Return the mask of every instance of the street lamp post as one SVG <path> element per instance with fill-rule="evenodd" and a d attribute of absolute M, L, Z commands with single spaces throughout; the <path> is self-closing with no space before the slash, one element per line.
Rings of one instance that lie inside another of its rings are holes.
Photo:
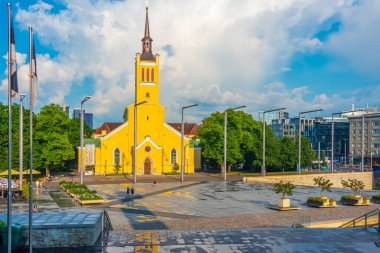
<path fill-rule="evenodd" d="M 184 110 L 189 108 L 199 106 L 198 104 L 193 104 L 191 105 L 182 107 L 181 122 L 181 166 L 180 177 L 180 181 L 183 182 L 184 180 Z"/>
<path fill-rule="evenodd" d="M 263 127 L 263 159 L 261 171 L 261 176 L 263 176 L 264 177 L 266 173 L 265 163 L 266 147 L 266 141 L 265 143 L 266 136 L 266 132 L 265 125 L 266 127 L 265 120 L 265 115 L 266 113 L 278 111 L 284 110 L 287 108 L 277 108 L 279 109 L 274 109 L 268 110 L 263 112 L 263 121 L 262 119 Z"/>
<path fill-rule="evenodd" d="M 23 179 L 23 99 L 24 99 L 26 95 L 24 94 L 20 94 L 20 103 L 19 122 L 19 174 L 20 172 L 19 179 L 20 185 L 22 185 Z"/>
<path fill-rule="evenodd" d="M 310 113 L 322 111 L 324 109 L 316 109 L 318 110 L 313 110 L 301 112 L 299 114 L 299 120 L 298 124 L 299 128 L 298 139 L 298 149 L 299 149 L 298 159 L 297 174 L 301 174 L 301 115 Z"/>
<path fill-rule="evenodd" d="M 334 115 L 341 115 L 342 113 L 343 112 L 339 112 L 335 113 L 332 113 L 332 122 L 331 139 L 331 173 L 334 173 Z"/>
<path fill-rule="evenodd" d="M 91 96 L 87 96 L 81 101 L 80 114 L 81 112 L 80 119 L 80 139 L 81 153 L 81 157 L 80 174 L 80 184 L 83 184 L 83 164 L 84 166 L 83 159 L 83 134 L 84 128 L 83 124 L 84 118 L 84 109 L 83 111 L 84 103 L 87 101 L 91 98 Z"/>
<path fill-rule="evenodd" d="M 133 182 L 135 183 L 137 182 L 136 167 L 136 151 L 137 133 L 137 107 L 140 105 L 148 103 L 148 101 L 146 100 L 143 101 L 138 103 L 137 102 L 134 106 L 134 139 L 133 156 Z"/>
<path fill-rule="evenodd" d="M 231 111 L 247 107 L 244 105 L 242 106 L 231 108 L 229 108 L 224 111 L 224 163 L 223 168 L 224 166 L 223 173 L 223 178 L 225 182 L 227 178 L 227 173 L 226 175 L 227 169 L 227 120 L 228 114 L 227 116 L 228 111 Z"/>

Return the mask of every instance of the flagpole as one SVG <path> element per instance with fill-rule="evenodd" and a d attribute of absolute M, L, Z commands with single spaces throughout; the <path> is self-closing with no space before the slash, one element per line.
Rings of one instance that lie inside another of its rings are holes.
<path fill-rule="evenodd" d="M 33 191 L 33 178 L 32 174 L 33 164 L 33 102 L 35 98 L 33 96 L 32 77 L 33 79 L 32 70 L 32 58 L 33 50 L 32 52 L 33 44 L 33 39 L 32 26 L 29 26 L 29 43 L 30 47 L 29 60 L 30 60 L 29 65 L 29 77 L 30 99 L 30 151 L 30 171 L 29 200 L 29 252 L 32 253 L 33 248 L 32 247 L 32 216 L 33 214 L 32 209 L 33 201 L 32 197 Z"/>
<path fill-rule="evenodd" d="M 8 247 L 8 253 L 11 253 L 11 211 L 12 199 L 11 176 L 12 156 L 12 105 L 11 82 L 11 65 L 12 65 L 10 56 L 11 52 L 11 5 L 12 4 L 8 3 L 8 206 L 7 215 Z"/>

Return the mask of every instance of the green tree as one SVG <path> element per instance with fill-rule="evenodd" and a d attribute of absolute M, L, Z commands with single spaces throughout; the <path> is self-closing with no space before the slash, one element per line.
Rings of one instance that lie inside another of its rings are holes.
<path fill-rule="evenodd" d="M 0 171 L 7 169 L 8 165 L 8 106 L 0 103 Z M 17 169 L 19 166 L 19 112 L 20 108 L 18 104 L 13 104 L 12 107 L 12 168 Z M 23 167 L 28 169 L 29 159 L 29 110 L 24 108 L 23 113 L 23 152 Z M 33 115 L 34 121 L 35 119 L 35 115 Z"/>
<path fill-rule="evenodd" d="M 332 191 L 331 188 L 333 184 L 334 183 L 331 183 L 329 179 L 326 179 L 322 177 L 318 177 L 313 179 L 314 181 L 314 185 L 317 185 L 320 189 L 320 193 L 322 196 L 322 192 L 325 191 L 331 192 Z"/>
<path fill-rule="evenodd" d="M 296 188 L 292 182 L 286 182 L 286 183 L 281 180 L 279 183 L 275 183 L 273 187 L 273 191 L 277 194 L 282 194 L 282 199 L 286 198 L 285 197 L 285 195 L 292 196 L 293 194 L 293 190 Z"/>
<path fill-rule="evenodd" d="M 228 111 L 227 134 L 227 166 L 229 170 L 233 166 L 244 162 L 247 167 L 260 164 L 257 160 L 261 157 L 261 128 L 260 123 L 254 120 L 251 115 L 241 111 Z M 222 165 L 224 157 L 224 113 L 216 112 L 203 120 L 204 124 L 198 131 L 198 137 L 202 146 L 202 156 L 207 160 L 209 165 L 212 164 Z"/>
<path fill-rule="evenodd" d="M 354 193 L 359 192 L 359 191 L 364 189 L 364 183 L 361 181 L 357 179 L 348 179 L 348 181 L 344 180 L 341 180 L 341 183 L 344 188 L 350 188 Z"/>
<path fill-rule="evenodd" d="M 69 140 L 72 145 L 74 149 L 80 146 L 80 119 L 78 118 L 74 118 L 70 120 L 69 119 L 68 130 L 68 134 Z M 84 138 L 91 138 L 93 131 L 86 123 L 87 122 L 83 122 L 84 128 L 84 132 L 83 130 L 84 136 Z"/>
<path fill-rule="evenodd" d="M 284 172 L 285 169 L 296 168 L 297 160 L 298 156 L 297 152 L 296 142 L 292 139 L 288 137 L 283 137 L 280 141 L 279 145 L 280 147 L 280 153 L 278 157 L 279 163 L 280 161 L 280 166 Z"/>
<path fill-rule="evenodd" d="M 303 168 L 312 166 L 313 161 L 316 160 L 316 155 L 315 150 L 311 147 L 311 143 L 309 141 L 306 137 L 302 136 L 301 139 L 301 167 Z M 298 160 L 298 148 L 297 149 L 297 162 Z M 296 142 L 297 146 L 298 147 L 298 137 Z"/>
<path fill-rule="evenodd" d="M 61 168 L 64 166 L 65 162 L 75 158 L 75 153 L 73 149 L 73 145 L 70 143 L 68 131 L 70 119 L 69 119 L 67 114 L 61 110 L 58 105 L 52 104 L 43 107 L 38 115 L 34 130 L 35 143 L 34 156 L 34 163 L 36 167 L 41 167 L 46 169 L 46 173 L 48 174 L 50 169 Z"/>

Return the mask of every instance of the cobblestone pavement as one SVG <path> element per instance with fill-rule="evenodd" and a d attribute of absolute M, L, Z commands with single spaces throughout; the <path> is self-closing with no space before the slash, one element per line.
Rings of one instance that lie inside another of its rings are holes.
<path fill-rule="evenodd" d="M 111 201 L 107 204 L 88 207 L 83 207 L 77 204 L 72 198 L 56 187 L 36 190 L 35 199 L 40 212 L 51 212 L 58 211 L 71 212 L 107 210 L 114 226 L 117 230 L 182 229 L 209 229 L 267 227 L 291 226 L 294 222 L 306 224 L 310 222 L 355 218 L 380 206 L 375 204 L 365 207 L 352 207 L 342 206 L 332 209 L 317 209 L 306 207 L 305 202 L 308 196 L 319 196 L 319 192 L 317 188 L 297 186 L 291 199 L 292 203 L 302 207 L 300 211 L 280 212 L 268 209 L 267 205 L 276 204 L 279 197 L 273 193 L 272 186 L 253 182 L 233 182 L 212 181 L 208 182 L 170 182 L 153 184 L 149 183 L 140 183 L 135 185 L 136 193 L 135 198 L 126 198 L 126 187 L 133 185 L 129 183 L 123 183 L 92 185 L 88 186 L 96 190 L 107 199 Z M 14 203 L 12 207 L 13 212 L 28 212 L 28 203 Z M 328 193 L 329 196 L 338 199 L 343 195 L 350 193 L 347 189 L 334 189 L 332 193 Z M 379 191 L 362 191 L 363 195 L 371 196 L 379 193 Z M 6 213 L 6 205 L 0 205 L 0 212 Z"/>
<path fill-rule="evenodd" d="M 203 183 L 186 183 L 181 185 L 177 183 L 143 184 L 136 184 L 137 195 L 133 200 L 125 198 L 126 187 L 131 184 L 112 184 L 94 185 L 89 187 L 97 190 L 100 194 L 114 201 L 104 206 L 109 212 L 112 222 L 117 220 L 115 228 L 122 230 L 167 229 L 180 229 L 185 227 L 190 229 L 222 228 L 290 226 L 294 223 L 304 223 L 330 220 L 355 218 L 380 206 L 376 205 L 365 207 L 352 207 L 342 206 L 332 209 L 322 209 L 308 208 L 305 203 L 308 196 L 319 196 L 319 189 L 312 187 L 298 186 L 291 198 L 292 204 L 302 206 L 301 211 L 281 212 L 268 209 L 268 205 L 277 203 L 279 197 L 273 193 L 271 185 L 252 182 L 223 182 L 214 181 Z M 351 194 L 347 189 L 334 189 L 333 193 L 328 193 L 329 196 L 339 200 L 342 195 Z M 378 191 L 365 191 L 361 194 L 369 196 L 380 193 Z"/>

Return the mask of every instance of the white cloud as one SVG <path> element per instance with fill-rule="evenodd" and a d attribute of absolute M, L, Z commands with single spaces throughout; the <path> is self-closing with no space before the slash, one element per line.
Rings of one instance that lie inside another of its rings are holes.
<path fill-rule="evenodd" d="M 254 110 L 280 103 L 290 108 L 308 107 L 315 103 L 328 107 L 334 107 L 335 99 L 345 100 L 339 97 L 329 97 L 325 94 L 313 95 L 306 86 L 292 89 L 287 88 L 284 84 L 273 84 L 263 87 L 263 80 L 271 73 L 289 71 L 288 64 L 294 53 L 301 51 L 313 52 L 324 48 L 325 44 L 313 37 L 322 23 L 332 17 L 341 15 L 349 27 L 356 24 L 361 26 L 366 23 L 351 17 L 359 11 L 362 16 L 367 14 L 362 10 L 351 11 L 352 1 L 311 0 L 307 1 L 279 1 L 273 0 L 259 1 L 243 0 L 238 2 L 233 0 L 213 1 L 196 0 L 190 1 L 170 0 L 152 1 L 150 8 L 150 29 L 153 40 L 153 51 L 161 55 L 161 103 L 168 107 L 167 114 L 168 121 L 179 121 L 179 107 L 187 102 L 198 101 L 207 105 L 204 110 L 213 110 L 231 105 L 245 103 Z M 38 56 L 41 98 L 43 102 L 62 102 L 70 99 L 68 96 L 75 86 L 81 86 L 87 77 L 92 77 L 93 94 L 82 94 L 94 96 L 88 106 L 98 119 L 119 120 L 126 105 L 132 102 L 134 93 L 134 56 L 141 48 L 145 17 L 144 8 L 144 1 L 64 0 L 65 9 L 55 11 L 53 6 L 41 1 L 27 9 L 20 9 L 17 13 L 16 20 L 21 23 L 33 25 L 40 43 L 58 52 L 57 56 L 52 58 L 45 54 Z M 352 34 L 348 31 L 340 37 L 334 37 L 329 42 L 329 50 L 344 55 L 358 47 L 361 42 L 353 43 L 347 50 L 337 47 L 342 40 L 352 39 Z M 362 26 L 363 35 L 368 33 Z M 24 71 L 25 65 L 20 68 L 20 72 Z M 380 56 L 373 60 L 377 62 Z M 351 53 L 355 57 L 361 57 Z"/>

